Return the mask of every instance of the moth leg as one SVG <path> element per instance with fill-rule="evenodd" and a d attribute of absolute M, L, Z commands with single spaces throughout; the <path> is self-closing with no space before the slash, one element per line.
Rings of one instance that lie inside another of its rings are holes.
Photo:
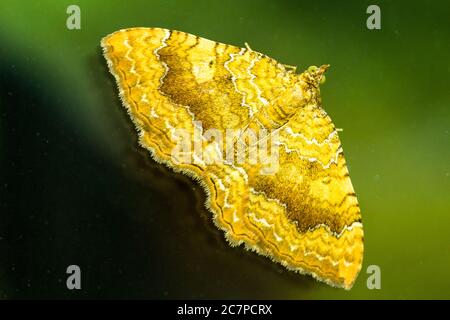
<path fill-rule="evenodd" d="M 283 64 L 286 68 L 292 70 L 294 72 L 296 72 L 297 68 L 297 66 L 295 66 Z"/>

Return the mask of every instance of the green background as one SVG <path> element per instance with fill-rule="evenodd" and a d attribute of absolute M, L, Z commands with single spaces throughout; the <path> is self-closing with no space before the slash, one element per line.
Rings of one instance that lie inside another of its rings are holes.
<path fill-rule="evenodd" d="M 450 13 L 449 1 L 260 1 L 17 1 L 1 0 L 0 10 L 0 298 L 180 298 L 375 299 L 450 298 L 450 133 L 449 61 Z M 365 233 L 365 255 L 363 268 L 353 289 L 349 291 L 329 287 L 308 277 L 292 273 L 262 257 L 239 248 L 230 248 L 212 223 L 208 211 L 203 208 L 204 194 L 197 184 L 153 162 L 145 151 L 137 146 L 137 136 L 117 97 L 117 91 L 101 54 L 99 42 L 102 37 L 119 29 L 134 26 L 163 27 L 187 32 L 220 42 L 241 46 L 246 42 L 254 49 L 302 70 L 311 65 L 331 64 L 322 92 L 324 107 L 338 127 L 345 130 L 340 134 L 351 176 L 362 210 Z M 82 268 L 82 291 L 66 290 L 66 266 L 76 264 Z M 381 6 L 382 30 L 368 30 L 366 9 L 371 3 Z M 381 267 L 382 290 L 368 290 L 366 268 L 373 264 Z M 68 30 L 66 9 L 72 3 L 81 7 L 81 30 Z"/>

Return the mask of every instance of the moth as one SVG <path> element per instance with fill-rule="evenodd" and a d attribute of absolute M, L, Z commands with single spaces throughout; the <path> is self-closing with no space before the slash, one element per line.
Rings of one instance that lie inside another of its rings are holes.
<path fill-rule="evenodd" d="M 242 48 L 208 40 L 188 33 L 158 28 L 131 28 L 115 32 L 102 39 L 101 43 L 110 71 L 116 79 L 121 99 L 138 131 L 140 145 L 149 151 L 154 160 L 191 177 L 200 183 L 207 194 L 206 206 L 212 214 L 215 225 L 225 233 L 225 237 L 231 246 L 243 245 L 248 249 L 270 258 L 291 270 L 308 275 L 333 286 L 351 289 L 360 270 L 363 257 L 363 230 L 359 205 L 350 179 L 337 129 L 322 107 L 320 88 L 327 66 L 311 67 L 302 73 L 246 46 Z"/>

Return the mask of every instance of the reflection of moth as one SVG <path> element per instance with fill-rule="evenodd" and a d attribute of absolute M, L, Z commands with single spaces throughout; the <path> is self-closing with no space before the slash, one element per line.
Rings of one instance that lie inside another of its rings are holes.
<path fill-rule="evenodd" d="M 249 48 L 240 48 L 211 41 L 186 33 L 156 28 L 135 28 L 116 32 L 102 39 L 102 46 L 111 71 L 117 80 L 121 98 L 138 130 L 140 144 L 150 151 L 154 159 L 199 181 L 209 195 L 206 204 L 213 214 L 215 224 L 223 231 L 231 245 L 245 244 L 246 248 L 267 256 L 291 270 L 309 274 L 334 286 L 351 288 L 361 267 L 363 252 L 363 232 L 359 207 L 349 176 L 337 131 L 321 105 L 319 88 L 326 66 L 311 68 L 299 75 L 272 59 Z M 236 161 L 235 156 L 240 145 L 249 153 L 254 147 L 258 151 L 263 140 L 276 140 L 276 148 L 257 161 Z M 214 130 L 226 135 L 227 130 L 239 131 L 230 144 L 194 133 L 200 124 L 203 131 Z M 189 145 L 198 147 L 184 149 L 183 162 L 173 156 L 173 150 L 179 148 L 177 129 L 188 133 Z M 274 154 L 277 162 L 276 170 L 263 171 Z M 259 134 L 256 141 L 251 139 L 251 131 Z"/>

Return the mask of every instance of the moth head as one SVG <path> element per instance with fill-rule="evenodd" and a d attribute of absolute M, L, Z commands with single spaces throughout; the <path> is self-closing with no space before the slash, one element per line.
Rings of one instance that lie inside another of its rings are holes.
<path fill-rule="evenodd" d="M 311 66 L 303 73 L 299 76 L 303 79 L 302 80 L 315 87 L 318 88 L 320 84 L 322 84 L 326 81 L 325 74 L 326 70 L 328 69 L 330 65 L 323 65 L 319 67 L 315 66 Z"/>
<path fill-rule="evenodd" d="M 311 66 L 305 71 L 299 75 L 299 82 L 302 89 L 304 93 L 304 97 L 307 102 L 313 99 L 320 99 L 320 92 L 319 85 L 325 83 L 325 77 L 324 73 L 325 73 L 329 66 L 330 65 L 322 65 L 321 67 Z"/>

